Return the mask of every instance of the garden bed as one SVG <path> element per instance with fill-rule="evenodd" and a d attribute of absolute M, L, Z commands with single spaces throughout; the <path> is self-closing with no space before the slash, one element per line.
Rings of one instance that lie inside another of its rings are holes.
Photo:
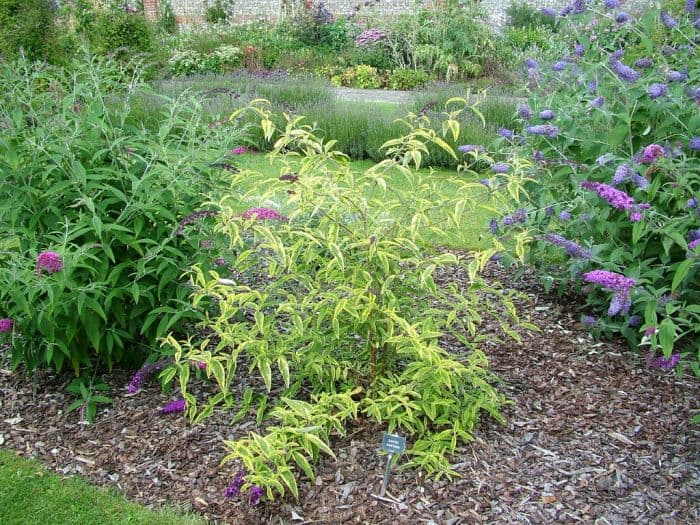
<path fill-rule="evenodd" d="M 700 433 L 688 423 L 698 395 L 697 380 L 677 378 L 672 372 L 649 369 L 643 359 L 629 355 L 623 342 L 597 343 L 577 321 L 579 315 L 546 296 L 533 278 L 527 277 L 517 285 L 527 296 L 519 302 L 520 311 L 528 314 L 543 331 L 524 333 L 522 343 L 485 344 L 492 370 L 504 380 L 500 388 L 515 403 L 505 408 L 506 425 L 483 419 L 473 443 L 465 447 L 455 460 L 461 479 L 428 481 L 415 471 L 396 471 L 391 479 L 387 500 L 372 496 L 379 491 L 385 460 L 377 451 L 383 430 L 368 422 L 356 425 L 334 447 L 339 461 L 323 458 L 316 483 L 300 482 L 300 501 L 279 501 L 250 508 L 245 501 L 227 500 L 222 496 L 236 469 L 218 466 L 224 452 L 220 440 L 241 437 L 255 425 L 251 419 L 230 426 L 226 414 L 218 414 L 194 428 L 181 416 L 160 416 L 157 411 L 169 400 L 154 384 L 133 396 L 126 395 L 127 374 L 114 374 L 107 379 L 112 386 L 124 385 L 109 410 L 102 411 L 93 426 L 79 425 L 77 415 L 64 413 L 69 400 L 62 388 L 71 379 L 41 372 L 34 382 L 4 368 L 0 373 L 0 418 L 4 447 L 29 456 L 38 456 L 54 470 L 66 475 L 78 474 L 95 483 L 115 487 L 136 500 L 155 507 L 168 502 L 220 522 L 237 524 L 293 522 L 334 523 L 525 523 L 580 522 L 619 523 L 688 523 L 700 521 L 700 510 L 696 503 L 700 494 Z M 489 279 L 507 282 L 507 272 L 496 266 L 489 269 Z M 497 336 L 497 328 L 485 327 L 482 333 Z M 465 274 L 448 277 L 466 281 Z"/>

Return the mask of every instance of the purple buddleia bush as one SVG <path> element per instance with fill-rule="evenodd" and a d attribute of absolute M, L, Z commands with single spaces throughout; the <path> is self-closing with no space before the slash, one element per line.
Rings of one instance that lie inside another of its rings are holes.
<path fill-rule="evenodd" d="M 539 82 L 535 85 L 522 82 L 530 99 L 519 106 L 520 126 L 510 131 L 518 140 L 494 142 L 502 163 L 520 167 L 527 160 L 527 200 L 520 199 L 490 227 L 491 234 L 506 242 L 516 230 L 530 234 L 531 244 L 525 261 L 537 267 L 546 286 L 556 286 L 560 293 L 572 288 L 580 291 L 598 335 L 623 335 L 633 347 L 649 347 L 663 367 L 688 364 L 699 371 L 695 353 L 700 342 L 700 122 L 697 116 L 700 105 L 700 70 L 692 43 L 696 33 L 697 8 L 687 10 L 682 6 L 665 6 L 664 10 L 622 11 L 622 3 L 609 0 L 569 6 L 563 12 L 553 13 L 574 50 L 574 58 L 558 57 L 552 64 L 538 63 Z M 504 252 L 501 263 L 510 264 L 516 260 Z M 520 175 L 517 170 L 499 175 L 506 178 Z M 524 222 L 516 210 L 528 209 Z"/>

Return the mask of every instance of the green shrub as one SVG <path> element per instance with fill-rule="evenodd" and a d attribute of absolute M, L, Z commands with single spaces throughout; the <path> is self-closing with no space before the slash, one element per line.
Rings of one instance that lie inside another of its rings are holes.
<path fill-rule="evenodd" d="M 175 34 L 177 30 L 177 24 L 174 12 L 170 0 L 161 0 L 160 5 L 160 11 L 158 19 L 158 27 L 167 34 Z"/>
<path fill-rule="evenodd" d="M 223 0 L 215 0 L 213 4 L 209 4 L 205 10 L 205 19 L 207 23 L 214 24 L 222 24 L 227 22 L 228 18 L 227 3 Z"/>
<path fill-rule="evenodd" d="M 445 204 L 450 209 L 449 220 L 459 221 L 463 212 L 476 206 L 467 183 L 448 204 L 429 197 L 436 183 L 424 179 L 410 166 L 417 165 L 428 141 L 444 146 L 440 134 L 430 132 L 424 117 L 407 117 L 405 135 L 385 144 L 386 160 L 363 173 L 350 170 L 343 154 L 333 149 L 333 142 L 322 142 L 296 118 L 289 118 L 280 132 L 272 156 L 281 162 L 280 175 L 295 174 L 291 180 L 272 180 L 250 170 L 235 177 L 233 187 L 253 187 L 244 197 L 254 206 L 271 202 L 274 208 L 253 208 L 242 214 L 238 212 L 240 203 L 223 201 L 219 229 L 229 240 L 228 262 L 237 280 L 195 266 L 192 272 L 193 304 L 216 304 L 202 327 L 211 338 L 167 339 L 175 363 L 161 374 L 166 383 L 177 377 L 189 416 L 199 422 L 220 406 L 237 411 L 235 418 L 245 417 L 255 401 L 260 429 L 241 439 L 224 443 L 230 453 L 224 461 L 238 460 L 245 469 L 243 492 L 256 488 L 271 498 L 288 492 L 298 498 L 297 476 L 304 474 L 314 480 L 313 465 L 323 453 L 332 456 L 331 435 L 344 435 L 347 424 L 363 415 L 391 431 L 409 435 L 408 464 L 436 477 L 455 475 L 449 460 L 461 443 L 471 440 L 482 410 L 500 421 L 499 407 L 505 399 L 495 389 L 485 356 L 478 348 L 478 325 L 483 315 L 495 315 L 509 334 L 517 322 L 512 303 L 498 290 L 486 286 L 476 274 L 493 252 L 478 253 L 470 263 L 427 246 L 426 234 L 440 236 Z M 436 285 L 436 272 L 464 268 L 470 277 L 468 288 Z M 203 362 L 207 377 L 216 382 L 217 394 L 200 396 L 190 366 Z M 238 400 L 232 391 L 240 369 L 256 379 Z M 255 106 L 268 139 L 275 133 L 270 114 L 261 106 Z M 464 345 L 461 352 L 445 349 L 442 336 L 454 336 Z M 386 175 L 392 169 L 403 174 L 401 182 L 391 185 Z M 456 132 L 454 119 L 447 128 Z"/>
<path fill-rule="evenodd" d="M 67 365 L 77 372 L 85 365 L 141 362 L 154 349 L 157 338 L 197 315 L 184 302 L 189 292 L 179 281 L 180 273 L 196 260 L 206 263 L 212 256 L 198 245 L 201 238 L 197 225 L 187 228 L 187 235 L 178 235 L 178 223 L 200 208 L 216 183 L 210 164 L 228 142 L 240 135 L 231 127 L 210 129 L 199 107 L 183 98 L 176 103 L 151 94 L 162 101 L 162 113 L 156 132 L 132 125 L 129 120 L 138 77 L 134 80 L 115 64 L 72 64 L 71 71 L 31 67 L 24 63 L 0 64 L 0 152 L 0 303 L 3 317 L 14 319 L 14 329 L 11 335 L 13 364 L 23 363 L 29 368 L 48 365 L 58 370 Z M 37 264 L 43 262 L 50 264 L 44 272 Z"/>
<path fill-rule="evenodd" d="M 545 51 L 549 49 L 551 40 L 556 38 L 549 28 L 542 26 L 529 26 L 525 27 L 509 27 L 506 31 L 503 37 L 504 41 L 504 45 L 522 51 L 535 47 Z"/>
<path fill-rule="evenodd" d="M 396 69 L 390 73 L 387 84 L 390 89 L 399 90 L 411 90 L 423 85 L 430 80 L 429 74 L 421 70 L 401 69 Z"/>
<path fill-rule="evenodd" d="M 542 27 L 549 28 L 550 30 L 555 28 L 555 18 L 545 15 L 536 7 L 532 6 L 521 0 L 510 3 L 506 10 L 509 28 L 522 29 L 526 29 Z"/>
<path fill-rule="evenodd" d="M 0 58 L 5 61 L 10 61 L 22 54 L 30 61 L 41 60 L 52 62 L 56 53 L 55 45 L 57 37 L 56 18 L 56 12 L 52 5 L 51 0 L 0 0 Z"/>
<path fill-rule="evenodd" d="M 341 85 L 345 86 L 369 89 L 374 89 L 382 87 L 383 82 L 376 68 L 366 65 L 360 65 L 346 69 L 340 76 L 340 81 Z"/>
<path fill-rule="evenodd" d="M 89 38 L 94 51 L 101 54 L 124 50 L 132 52 L 146 52 L 152 50 L 154 45 L 153 31 L 150 24 L 142 14 L 134 13 L 122 9 L 99 10 L 89 28 Z"/>

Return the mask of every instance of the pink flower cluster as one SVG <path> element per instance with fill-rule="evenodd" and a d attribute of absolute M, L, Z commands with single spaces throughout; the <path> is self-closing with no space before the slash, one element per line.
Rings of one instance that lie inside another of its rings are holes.
<path fill-rule="evenodd" d="M 13 329 L 14 323 L 15 322 L 11 319 L 7 318 L 2 318 L 4 319 L 0 319 L 0 333 L 4 333 L 9 332 Z"/>
<path fill-rule="evenodd" d="M 657 144 L 651 144 L 646 146 L 643 152 L 641 162 L 645 164 L 651 164 L 655 163 L 658 159 L 665 156 L 665 151 L 663 147 Z"/>
<path fill-rule="evenodd" d="M 41 277 L 44 270 L 49 274 L 55 273 L 62 270 L 63 266 L 61 257 L 58 253 L 51 251 L 40 252 L 37 258 L 36 267 L 36 273 L 38 277 Z"/>
<path fill-rule="evenodd" d="M 246 220 L 274 220 L 287 222 L 288 218 L 275 210 L 270 208 L 260 207 L 262 208 L 252 208 L 244 212 L 241 216 Z"/>
<path fill-rule="evenodd" d="M 240 146 L 230 150 L 227 154 L 228 155 L 241 155 L 250 152 L 250 149 L 244 146 Z"/>

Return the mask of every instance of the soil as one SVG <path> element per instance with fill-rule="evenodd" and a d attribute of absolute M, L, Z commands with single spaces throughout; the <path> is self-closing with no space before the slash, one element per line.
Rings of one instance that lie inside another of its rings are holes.
<path fill-rule="evenodd" d="M 220 412 L 196 427 L 179 414 L 162 416 L 157 413 L 170 399 L 153 382 L 134 396 L 125 391 L 131 375 L 117 372 L 104 378 L 113 387 L 114 405 L 101 409 L 93 426 L 80 423 L 78 413 L 65 413 L 70 400 L 63 388 L 71 378 L 42 371 L 32 378 L 0 368 L 0 432 L 2 447 L 39 459 L 61 475 L 80 475 L 92 482 L 124 491 L 130 498 L 150 506 L 168 504 L 195 511 L 220 524 L 338 524 L 345 523 L 400 524 L 575 523 L 613 524 L 634 523 L 677 524 L 700 523 L 700 431 L 689 423 L 698 406 L 698 382 L 690 376 L 647 367 L 643 358 L 629 352 L 622 341 L 597 342 L 579 324 L 575 305 L 546 296 L 531 275 L 515 284 L 525 295 L 518 301 L 521 314 L 541 328 L 541 332 L 523 332 L 520 344 L 510 340 L 485 345 L 492 370 L 502 378 L 501 389 L 513 403 L 504 407 L 505 425 L 483 417 L 472 442 L 464 445 L 454 460 L 460 478 L 431 480 L 414 470 L 393 470 L 386 497 L 378 498 L 386 459 L 377 453 L 383 429 L 362 420 L 332 444 L 339 459 L 322 459 L 315 483 L 301 479 L 299 501 L 287 499 L 249 507 L 246 500 L 227 500 L 222 495 L 238 469 L 233 464 L 219 466 L 225 453 L 221 440 L 241 437 L 256 426 L 253 419 L 230 425 L 228 416 Z M 488 270 L 490 280 L 508 282 L 508 274 L 495 265 Z M 498 335 L 498 327 L 487 324 L 484 331 Z M 466 280 L 465 274 L 449 275 L 450 280 Z"/>

